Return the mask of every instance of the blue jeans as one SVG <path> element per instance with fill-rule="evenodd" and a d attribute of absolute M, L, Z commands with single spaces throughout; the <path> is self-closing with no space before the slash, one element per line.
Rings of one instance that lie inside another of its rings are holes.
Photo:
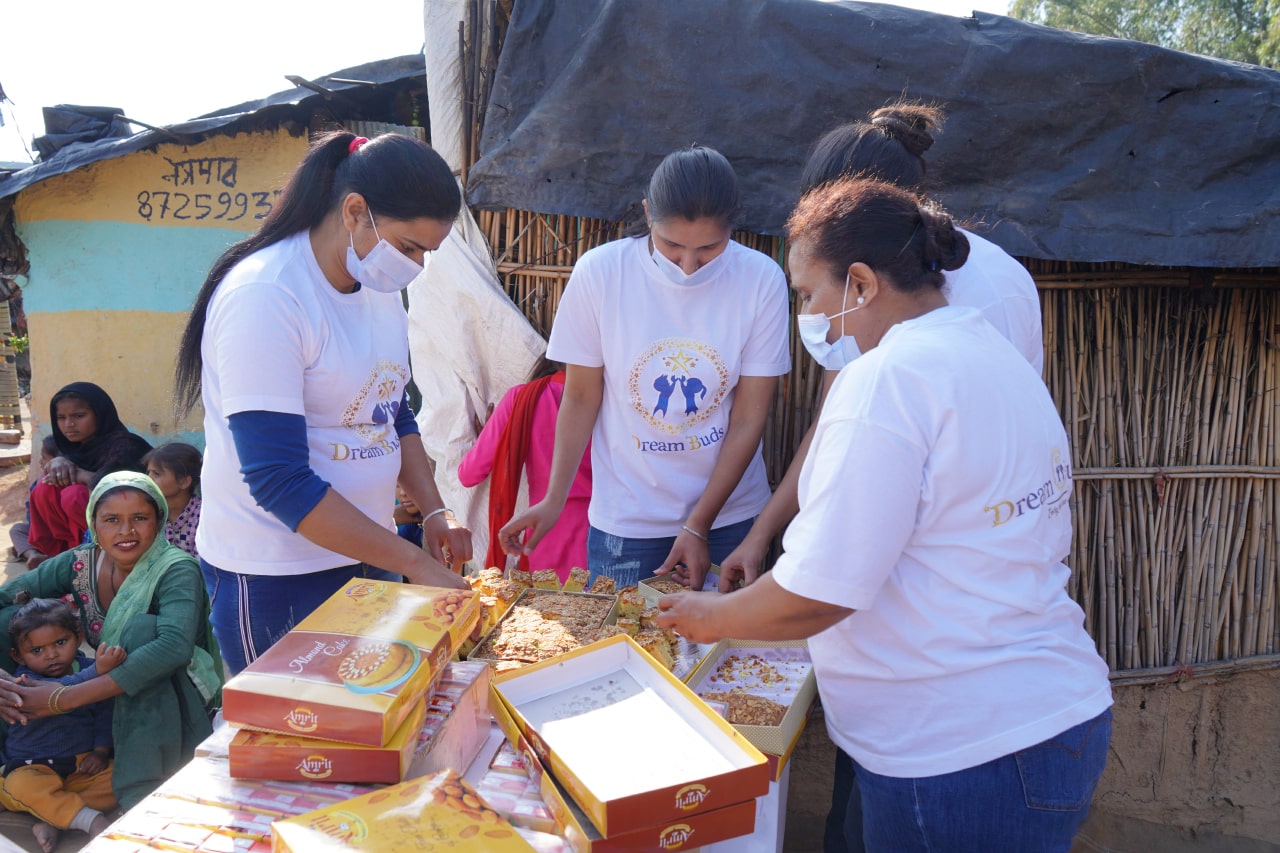
<path fill-rule="evenodd" d="M 636 585 L 640 580 L 654 577 L 654 571 L 662 565 L 669 555 L 676 537 L 646 538 L 631 538 L 612 535 L 591 526 L 588 532 L 588 567 L 592 582 L 598 574 L 613 578 L 619 588 Z M 754 522 L 753 518 L 712 529 L 708 534 L 710 561 L 717 564 L 727 557 L 744 539 Z"/>
<path fill-rule="evenodd" d="M 217 568 L 201 558 L 200 562 L 210 600 L 210 621 L 228 671 L 232 676 L 242 670 L 349 581 L 358 578 L 378 579 L 399 582 L 402 576 L 360 563 L 306 574 L 279 576 L 242 574 Z"/>
<path fill-rule="evenodd" d="M 869 853 L 914 853 L 918 851 L 947 851 L 951 853 L 987 853 L 991 851 L 1017 851 L 1021 853 L 1051 853 L 1070 850 L 1075 833 L 1086 816 L 1096 786 L 1106 762 L 1111 732 L 1111 710 L 1040 743 L 970 769 L 930 777 L 898 778 L 877 775 L 851 761 L 856 776 L 851 795 L 861 802 L 847 809 L 844 822 L 849 850 L 865 849 Z M 861 810 L 861 838 L 857 837 L 857 814 Z"/>

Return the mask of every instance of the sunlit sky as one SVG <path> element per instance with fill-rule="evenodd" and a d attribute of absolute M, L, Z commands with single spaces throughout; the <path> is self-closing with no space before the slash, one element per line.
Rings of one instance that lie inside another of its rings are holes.
<path fill-rule="evenodd" d="M 285 74 L 313 79 L 345 67 L 419 51 L 423 41 L 423 0 L 223 0 L 206 4 L 176 3 L 171 0 L 0 0 L 0 84 L 11 103 L 0 104 L 0 162 L 28 163 L 32 138 L 44 132 L 41 108 L 59 103 L 118 107 L 126 116 L 154 125 L 171 125 L 216 109 L 260 98 L 291 87 Z M 1004 14 L 1009 0 L 912 0 L 895 4 L 963 17 L 976 10 Z"/>

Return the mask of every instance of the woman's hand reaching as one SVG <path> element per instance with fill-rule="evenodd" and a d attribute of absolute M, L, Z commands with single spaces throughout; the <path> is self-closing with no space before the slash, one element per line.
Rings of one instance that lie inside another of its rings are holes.
<path fill-rule="evenodd" d="M 529 555 L 556 522 L 563 509 L 563 502 L 558 504 L 544 500 L 515 515 L 499 532 L 501 546 L 507 554 L 518 556 Z"/>

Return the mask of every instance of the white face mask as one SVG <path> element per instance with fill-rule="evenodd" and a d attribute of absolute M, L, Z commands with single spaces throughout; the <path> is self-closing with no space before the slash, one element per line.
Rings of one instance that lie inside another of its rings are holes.
<path fill-rule="evenodd" d="M 803 344 L 811 356 L 823 367 L 828 370 L 837 371 L 858 358 L 862 354 L 854 335 L 843 335 L 844 327 L 843 315 L 862 309 L 864 297 L 858 297 L 857 304 L 854 308 L 843 309 L 847 299 L 849 278 L 847 274 L 841 312 L 833 315 L 818 313 L 797 315 L 797 330 Z M 841 336 L 833 343 L 827 343 L 831 319 L 841 317 Z"/>
<path fill-rule="evenodd" d="M 378 241 L 374 248 L 362 259 L 358 257 L 354 248 L 354 233 L 351 234 L 351 244 L 347 251 L 345 265 L 348 272 L 363 287 L 382 293 L 394 293 L 404 289 L 425 269 L 409 257 L 398 251 L 378 234 L 371 212 L 369 212 L 370 221 Z"/>
<path fill-rule="evenodd" d="M 696 286 L 708 282 L 718 274 L 722 266 L 721 262 L 727 253 L 725 251 L 687 276 L 678 264 L 672 261 L 657 250 L 651 236 L 650 240 L 651 258 L 664 277 L 672 283 L 681 286 Z"/>

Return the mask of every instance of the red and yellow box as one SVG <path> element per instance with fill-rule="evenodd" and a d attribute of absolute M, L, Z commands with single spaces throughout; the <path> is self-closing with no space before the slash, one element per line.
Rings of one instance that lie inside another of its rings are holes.
<path fill-rule="evenodd" d="M 548 661 L 496 676 L 495 692 L 534 751 L 605 839 L 687 824 L 696 816 L 736 806 L 734 822 L 754 815 L 754 799 L 769 792 L 769 767 L 765 756 L 681 682 L 659 665 L 627 636 L 614 636 Z M 663 732 L 662 738 L 646 738 L 643 751 L 621 748 L 635 732 Z M 739 835 L 752 829 L 739 823 Z"/>
<path fill-rule="evenodd" d="M 397 783 L 406 778 L 417 748 L 427 711 L 427 701 L 418 702 L 387 744 L 380 747 L 319 740 L 297 736 L 251 730 L 239 730 L 228 747 L 230 774 L 233 778 L 370 783 Z"/>
<path fill-rule="evenodd" d="M 616 831 L 607 838 L 603 836 L 572 797 L 547 770 L 515 721 L 510 709 L 497 694 L 491 702 L 494 720 L 524 760 L 532 784 L 537 788 L 556 825 L 555 831 L 575 853 L 634 853 L 638 851 L 668 851 L 689 850 L 753 833 L 756 819 L 756 800 L 750 799 L 710 811 L 702 812 L 623 832 Z M 627 773 L 634 765 L 622 758 Z"/>
<path fill-rule="evenodd" d="M 403 783 L 292 818 L 274 822 L 272 826 L 272 853 L 310 853 L 322 850 L 357 850 L 390 853 L 443 850 L 494 853 L 534 850 L 511 825 L 494 812 L 454 770 L 445 770 L 433 775 Z"/>
<path fill-rule="evenodd" d="M 416 701 L 426 695 L 460 642 L 478 622 L 478 593 L 380 581 L 357 580 L 348 583 L 227 684 L 223 691 L 223 716 L 231 726 L 374 746 L 385 746 L 406 719 Z"/>

